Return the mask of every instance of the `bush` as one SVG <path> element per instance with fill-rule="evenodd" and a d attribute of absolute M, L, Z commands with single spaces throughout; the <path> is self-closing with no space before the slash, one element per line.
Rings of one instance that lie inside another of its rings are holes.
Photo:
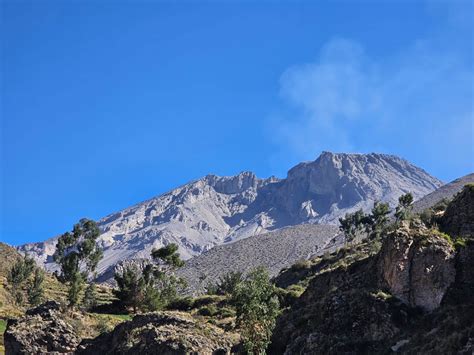
<path fill-rule="evenodd" d="M 198 308 L 218 302 L 222 300 L 222 297 L 217 295 L 206 295 L 195 298 L 194 301 L 193 308 Z"/>
<path fill-rule="evenodd" d="M 311 266 L 311 261 L 304 259 L 300 259 L 302 260 L 298 260 L 295 264 L 292 265 L 291 270 L 294 271 L 299 271 L 309 269 Z"/>
<path fill-rule="evenodd" d="M 232 294 L 239 283 L 242 281 L 243 277 L 243 273 L 239 271 L 234 272 L 233 271 L 226 273 L 224 276 L 220 277 L 218 282 L 216 285 L 216 294 L 224 295 L 228 294 Z"/>
<path fill-rule="evenodd" d="M 275 291 L 279 301 L 281 307 L 286 308 L 291 306 L 301 295 L 304 291 L 304 287 L 303 287 L 299 285 L 292 285 L 286 289 L 280 288 L 276 288 Z"/>
<path fill-rule="evenodd" d="M 463 237 L 459 237 L 455 239 L 454 246 L 455 249 L 458 250 L 462 248 L 465 248 L 468 242 L 468 239 Z"/>
<path fill-rule="evenodd" d="M 207 316 L 211 317 L 217 314 L 217 309 L 214 305 L 210 305 L 208 306 L 201 307 L 198 311 L 198 314 L 202 316 Z"/>
<path fill-rule="evenodd" d="M 223 307 L 223 308 L 218 309 L 217 314 L 220 318 L 225 318 L 234 317 L 235 315 L 235 311 L 232 309 L 227 307 Z"/>
<path fill-rule="evenodd" d="M 194 308 L 194 299 L 191 297 L 180 297 L 171 302 L 167 307 L 167 308 L 171 310 L 188 311 Z"/>
<path fill-rule="evenodd" d="M 110 331 L 112 327 L 110 326 L 108 320 L 102 317 L 100 318 L 99 318 L 96 328 L 100 335 L 106 333 Z"/>
<path fill-rule="evenodd" d="M 377 298 L 385 301 L 391 299 L 392 297 L 392 295 L 381 290 L 377 291 L 379 292 L 373 294 L 373 296 Z"/>
<path fill-rule="evenodd" d="M 205 286 L 205 291 L 207 295 L 217 295 L 219 290 L 218 285 L 213 283 L 208 283 L 206 287 Z"/>

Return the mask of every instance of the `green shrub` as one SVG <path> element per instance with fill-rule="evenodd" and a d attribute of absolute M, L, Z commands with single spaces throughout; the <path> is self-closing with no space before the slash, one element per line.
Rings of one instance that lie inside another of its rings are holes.
<path fill-rule="evenodd" d="M 468 242 L 468 239 L 463 237 L 457 237 L 459 238 L 455 238 L 454 244 L 454 248 L 457 250 L 462 249 L 460 248 L 465 248 Z"/>
<path fill-rule="evenodd" d="M 233 309 L 226 307 L 218 309 L 217 315 L 221 318 L 226 318 L 233 317 L 235 316 L 235 312 Z"/>
<path fill-rule="evenodd" d="M 108 322 L 106 318 L 101 317 L 98 322 L 96 326 L 97 331 L 101 334 L 103 334 L 109 332 L 111 329 L 112 328 Z"/>
<path fill-rule="evenodd" d="M 373 294 L 373 296 L 377 298 L 385 301 L 391 299 L 392 297 L 392 295 L 381 290 L 377 291 L 379 292 Z"/>
<path fill-rule="evenodd" d="M 275 293 L 278 298 L 281 307 L 285 308 L 291 306 L 301 295 L 304 292 L 305 288 L 300 285 L 296 284 L 290 286 L 286 289 L 280 288 L 275 288 Z"/>
<path fill-rule="evenodd" d="M 213 283 L 208 283 L 206 287 L 205 288 L 205 293 L 208 295 L 217 295 L 219 290 L 218 285 Z"/>
<path fill-rule="evenodd" d="M 440 230 L 434 229 L 433 229 L 429 232 L 434 235 L 442 238 L 446 240 L 449 244 L 451 246 L 454 248 L 454 242 L 452 238 L 447 234 L 439 231 Z"/>
<path fill-rule="evenodd" d="M 193 308 L 198 308 L 218 302 L 222 300 L 222 297 L 217 295 L 206 295 L 202 296 L 195 298 L 193 304 Z"/>
<path fill-rule="evenodd" d="M 294 271 L 299 271 L 308 269 L 311 267 L 311 263 L 310 261 L 305 259 L 300 259 L 302 260 L 299 260 L 294 264 L 291 266 L 291 270 Z"/>
<path fill-rule="evenodd" d="M 243 273 L 239 271 L 233 271 L 226 273 L 224 276 L 220 277 L 218 282 L 216 285 L 217 291 L 216 289 L 216 294 L 224 295 L 228 294 L 232 294 L 239 283 L 242 281 L 243 277 Z"/>
<path fill-rule="evenodd" d="M 186 311 L 190 310 L 195 307 L 194 306 L 194 299 L 191 297 L 181 297 L 172 301 L 167 307 L 169 309 L 173 310 Z"/>
<path fill-rule="evenodd" d="M 208 305 L 210 306 L 205 306 L 201 307 L 198 311 L 198 314 L 202 316 L 207 316 L 211 317 L 217 314 L 217 307 L 216 309 L 215 305 Z"/>

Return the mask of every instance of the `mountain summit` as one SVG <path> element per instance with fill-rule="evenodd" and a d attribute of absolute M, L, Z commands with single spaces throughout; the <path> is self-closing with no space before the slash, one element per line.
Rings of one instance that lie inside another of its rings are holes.
<path fill-rule="evenodd" d="M 310 223 L 335 224 L 340 216 L 360 208 L 369 210 L 375 201 L 384 201 L 394 205 L 401 194 L 411 192 L 418 199 L 440 187 L 443 183 L 423 170 L 396 156 L 381 154 L 338 154 L 324 151 L 315 161 L 301 163 L 291 169 L 285 179 L 270 178 L 260 179 L 250 172 L 243 172 L 235 176 L 225 177 L 210 175 L 184 185 L 171 191 L 105 217 L 97 222 L 102 231 L 99 242 L 104 249 L 104 257 L 98 268 L 99 274 L 122 260 L 140 258 L 148 258 L 152 249 L 171 243 L 179 244 L 181 256 L 186 259 L 204 252 L 215 246 L 287 226 Z M 27 244 L 18 249 L 34 256 L 49 268 L 53 266 L 51 256 L 54 252 L 56 237 L 43 242 Z"/>

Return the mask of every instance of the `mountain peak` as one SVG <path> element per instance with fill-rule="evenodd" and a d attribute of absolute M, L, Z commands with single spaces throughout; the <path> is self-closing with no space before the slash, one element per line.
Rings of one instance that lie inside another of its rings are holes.
<path fill-rule="evenodd" d="M 177 243 L 182 257 L 186 259 L 204 252 L 218 245 L 288 226 L 299 224 L 336 224 L 339 217 L 356 209 L 369 210 L 375 201 L 383 201 L 395 205 L 401 193 L 411 192 L 416 200 L 438 188 L 442 183 L 421 169 L 398 157 L 382 154 L 354 154 L 323 152 L 316 160 L 299 164 L 289 170 L 287 178 L 279 180 L 275 178 L 261 179 L 248 170 L 233 176 L 208 175 L 171 191 L 103 218 L 98 223 L 102 231 L 99 241 L 104 250 L 104 258 L 99 265 L 98 272 L 103 272 L 122 260 L 149 257 L 152 249 L 171 243 Z M 25 245 L 21 249 L 34 255 L 50 266 L 51 256 L 54 252 L 55 238 L 42 243 Z"/>

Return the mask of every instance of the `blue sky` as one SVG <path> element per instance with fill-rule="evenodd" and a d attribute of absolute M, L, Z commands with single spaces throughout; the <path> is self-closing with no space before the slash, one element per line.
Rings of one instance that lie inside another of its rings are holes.
<path fill-rule="evenodd" d="M 99 218 L 209 173 L 228 175 L 251 169 L 260 177 L 285 176 L 288 169 L 300 161 L 315 159 L 322 150 L 356 152 L 384 152 L 400 155 L 445 181 L 473 172 L 473 22 L 471 1 L 207 1 L 177 2 L 147 1 L 2 1 L 1 6 L 1 239 L 11 245 L 42 240 L 66 231 L 81 217 Z"/>

